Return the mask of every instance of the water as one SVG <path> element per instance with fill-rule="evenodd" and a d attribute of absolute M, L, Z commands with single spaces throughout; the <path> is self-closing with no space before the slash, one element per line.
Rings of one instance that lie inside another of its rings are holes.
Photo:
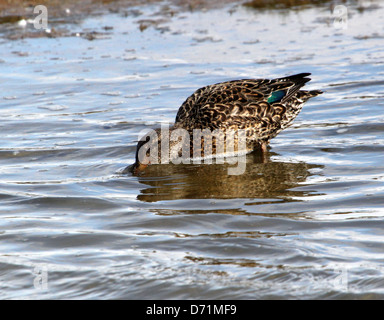
<path fill-rule="evenodd" d="M 384 298 L 384 110 L 383 67 L 384 11 L 380 1 L 346 2 L 349 15 L 344 29 L 335 24 L 330 5 L 306 6 L 299 9 L 259 10 L 245 7 L 236 2 L 215 8 L 187 10 L 166 2 L 124 7 L 110 11 L 103 7 L 89 16 L 66 13 L 66 19 L 53 18 L 50 23 L 52 38 L 33 30 L 32 25 L 2 24 L 0 75 L 2 84 L 0 122 L 0 299 L 296 299 Z M 267 162 L 256 154 L 247 155 L 246 173 L 238 176 L 227 174 L 228 165 L 167 165 L 150 167 L 144 176 L 120 175 L 122 169 L 133 162 L 136 142 L 140 131 L 173 121 L 179 106 L 194 90 L 205 85 L 237 78 L 277 77 L 300 72 L 312 72 L 312 79 L 307 88 L 325 90 L 324 94 L 308 102 L 293 125 L 272 141 Z"/>

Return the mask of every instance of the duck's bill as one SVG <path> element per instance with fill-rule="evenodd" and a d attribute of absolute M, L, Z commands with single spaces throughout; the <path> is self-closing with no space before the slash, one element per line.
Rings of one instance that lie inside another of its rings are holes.
<path fill-rule="evenodd" d="M 143 164 L 139 163 L 140 164 L 135 163 L 134 164 L 127 166 L 122 172 L 123 174 L 132 173 L 134 175 L 138 175 L 142 173 L 146 169 L 148 165 Z"/>

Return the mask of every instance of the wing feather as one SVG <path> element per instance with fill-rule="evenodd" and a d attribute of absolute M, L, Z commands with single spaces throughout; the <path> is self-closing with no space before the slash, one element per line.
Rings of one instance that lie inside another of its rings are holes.
<path fill-rule="evenodd" d="M 213 130 L 219 128 L 224 130 L 231 129 L 245 129 L 248 137 L 258 140 L 268 140 L 274 137 L 294 119 L 300 110 L 296 96 L 301 97 L 303 91 L 299 91 L 310 79 L 305 77 L 310 73 L 303 73 L 296 75 L 271 80 L 263 79 L 247 79 L 230 81 L 207 86 L 199 89 L 186 100 L 180 107 L 176 117 L 175 126 L 190 130 L 207 128 Z"/>

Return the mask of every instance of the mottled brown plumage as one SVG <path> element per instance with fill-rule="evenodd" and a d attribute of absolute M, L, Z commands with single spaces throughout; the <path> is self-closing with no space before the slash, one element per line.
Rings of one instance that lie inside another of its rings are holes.
<path fill-rule="evenodd" d="M 229 130 L 244 130 L 246 137 L 246 148 L 248 152 L 257 149 L 265 151 L 270 140 L 283 130 L 289 126 L 299 113 L 307 100 L 322 93 L 318 90 L 309 91 L 299 90 L 311 79 L 307 78 L 311 73 L 303 73 L 271 80 L 265 79 L 252 79 L 234 80 L 206 86 L 197 90 L 182 104 L 177 113 L 175 123 L 171 130 L 184 129 L 188 131 L 191 136 L 194 129 L 220 130 L 225 133 Z M 136 163 L 131 167 L 133 171 L 141 167 L 138 157 L 139 150 L 146 142 L 139 142 L 136 154 Z M 213 149 L 214 154 L 216 147 L 214 138 Z"/>

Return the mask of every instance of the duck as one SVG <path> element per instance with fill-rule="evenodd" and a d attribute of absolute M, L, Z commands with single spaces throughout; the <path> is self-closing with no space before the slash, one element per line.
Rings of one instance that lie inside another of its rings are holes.
<path fill-rule="evenodd" d="M 234 147 L 232 147 L 233 154 L 242 152 L 249 153 L 255 151 L 266 153 L 271 139 L 275 137 L 283 130 L 289 127 L 302 109 L 305 102 L 311 98 L 322 94 L 322 90 L 301 90 L 310 79 L 311 73 L 300 73 L 298 74 L 272 79 L 248 79 L 232 80 L 205 86 L 198 89 L 184 101 L 179 108 L 173 125 L 167 131 L 160 128 L 153 130 L 151 134 L 139 140 L 136 147 L 135 163 L 124 169 L 123 173 L 131 172 L 135 175 L 142 174 L 149 164 L 166 163 L 182 159 L 187 160 L 192 159 L 191 155 L 199 155 L 201 160 L 208 155 L 212 158 L 228 154 L 223 146 L 229 146 L 229 138 L 225 138 L 229 132 L 234 133 Z M 212 132 L 216 134 L 209 140 L 206 136 L 202 136 L 201 132 Z M 243 143 L 240 151 L 240 132 Z M 178 139 L 174 138 L 176 132 Z M 200 132 L 200 136 L 194 134 Z"/>

